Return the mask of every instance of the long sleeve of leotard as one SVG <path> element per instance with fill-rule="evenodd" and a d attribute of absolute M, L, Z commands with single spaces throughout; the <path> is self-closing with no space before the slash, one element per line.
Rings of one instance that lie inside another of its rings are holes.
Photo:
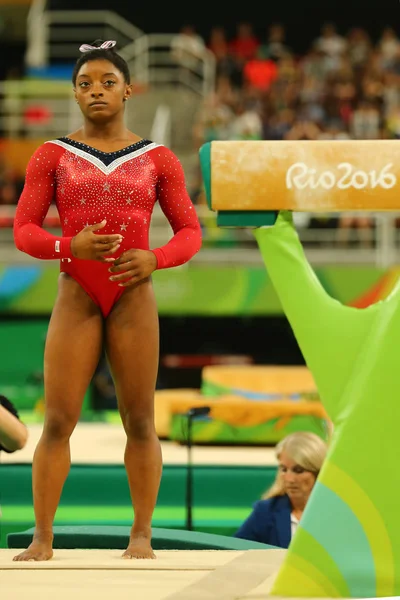
<path fill-rule="evenodd" d="M 55 173 L 60 155 L 64 151 L 52 144 L 44 144 L 36 150 L 29 162 L 27 168 L 24 188 L 18 203 L 14 223 L 14 239 L 16 246 L 19 250 L 39 259 L 53 259 L 72 258 L 71 247 L 71 237 L 55 236 L 43 229 L 42 225 L 54 196 L 56 187 Z"/>
<path fill-rule="evenodd" d="M 187 192 L 184 173 L 181 163 L 174 153 L 168 149 L 163 147 L 155 153 L 154 160 L 158 173 L 157 196 L 161 208 L 172 228 L 174 235 L 168 243 L 163 246 L 152 250 L 157 258 L 157 268 L 162 269 L 181 265 L 187 262 L 200 250 L 202 242 L 202 236 L 200 224 L 193 204 Z"/>

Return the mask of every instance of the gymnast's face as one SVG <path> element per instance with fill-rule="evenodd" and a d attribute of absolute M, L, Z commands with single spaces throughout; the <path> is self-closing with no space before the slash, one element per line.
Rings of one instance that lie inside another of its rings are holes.
<path fill-rule="evenodd" d="M 125 98 L 128 99 L 132 91 L 132 86 L 127 84 L 122 73 L 116 68 L 112 62 L 104 59 L 95 60 L 89 61 L 82 66 L 77 75 L 75 88 L 74 89 L 76 99 L 84 116 L 88 119 L 95 122 L 102 122 L 110 120 L 122 111 L 125 103 Z"/>
<path fill-rule="evenodd" d="M 296 502 L 307 502 L 315 483 L 316 479 L 316 474 L 306 470 L 294 461 L 283 451 L 282 451 L 279 458 L 279 468 L 280 474 L 284 487 L 286 493 L 294 505 Z"/>

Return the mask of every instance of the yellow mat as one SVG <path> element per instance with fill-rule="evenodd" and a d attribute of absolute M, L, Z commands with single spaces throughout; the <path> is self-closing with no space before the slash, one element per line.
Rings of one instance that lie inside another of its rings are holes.
<path fill-rule="evenodd" d="M 306 415 L 324 419 L 328 418 L 322 403 L 311 401 L 278 401 L 254 402 L 237 397 L 227 396 L 223 396 L 213 399 L 210 403 L 207 398 L 190 400 L 186 398 L 178 399 L 171 401 L 170 407 L 171 415 L 184 413 L 193 407 L 204 406 L 206 405 L 210 407 L 210 417 L 216 420 L 221 421 L 233 426 L 252 426 L 261 424 L 273 419 L 283 419 L 284 421 L 298 415 Z"/>
<path fill-rule="evenodd" d="M 204 368 L 202 374 L 202 378 L 205 382 L 233 390 L 242 390 L 253 393 L 289 395 L 299 393 L 310 394 L 317 395 L 317 388 L 313 376 L 307 367 L 301 366 L 255 366 L 209 366 Z"/>

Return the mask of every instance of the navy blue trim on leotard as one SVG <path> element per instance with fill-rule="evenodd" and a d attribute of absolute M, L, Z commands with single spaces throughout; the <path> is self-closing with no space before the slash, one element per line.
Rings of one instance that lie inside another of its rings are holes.
<path fill-rule="evenodd" d="M 120 150 L 113 152 L 104 152 L 90 146 L 67 137 L 59 137 L 58 140 L 67 144 L 72 147 L 85 152 L 95 157 L 105 165 L 108 166 L 117 159 L 142 149 L 153 143 L 149 140 L 143 139 Z"/>

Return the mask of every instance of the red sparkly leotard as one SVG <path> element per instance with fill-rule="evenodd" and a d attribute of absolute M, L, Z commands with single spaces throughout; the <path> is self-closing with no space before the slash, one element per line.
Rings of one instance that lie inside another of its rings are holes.
<path fill-rule="evenodd" d="M 108 224 L 98 232 L 104 234 L 121 233 L 124 239 L 116 257 L 130 248 L 149 250 L 149 229 L 152 212 L 157 199 L 175 234 L 166 245 L 152 250 L 156 257 L 158 269 L 178 266 L 188 261 L 201 248 L 201 231 L 196 212 L 186 190 L 183 169 L 175 154 L 165 147 L 144 139 L 120 151 L 109 153 L 99 151 L 87 145 L 65 137 L 45 143 L 39 147 L 28 164 L 24 189 L 17 207 L 14 228 L 14 239 L 18 249 L 38 259 L 60 259 L 60 269 L 74 278 L 101 309 L 104 316 L 109 314 L 113 306 L 125 289 L 110 281 L 109 263 L 74 258 L 71 252 L 71 239 L 86 226 L 106 220 Z M 55 236 L 43 229 L 42 225 L 50 205 L 54 201 L 57 207 L 62 227 L 62 237 Z"/>

